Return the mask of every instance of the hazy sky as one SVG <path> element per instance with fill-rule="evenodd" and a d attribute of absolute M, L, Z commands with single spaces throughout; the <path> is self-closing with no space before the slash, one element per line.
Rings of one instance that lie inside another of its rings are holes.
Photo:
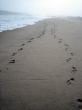
<path fill-rule="evenodd" d="M 38 16 L 82 16 L 82 0 L 0 0 L 0 9 L 4 10 L 8 10 L 16 12 L 22 12 L 27 13 Z"/>

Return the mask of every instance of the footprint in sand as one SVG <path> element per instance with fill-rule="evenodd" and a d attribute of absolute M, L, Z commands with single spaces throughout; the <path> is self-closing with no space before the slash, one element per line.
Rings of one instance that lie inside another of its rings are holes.
<path fill-rule="evenodd" d="M 82 110 L 82 98 L 81 100 L 80 98 L 76 100 L 78 105 L 79 110 Z"/>
<path fill-rule="evenodd" d="M 72 73 L 73 73 L 77 72 L 77 68 L 74 66 L 72 66 Z"/>
<path fill-rule="evenodd" d="M 21 45 L 21 46 L 25 46 L 25 43 L 24 43 L 22 44 Z"/>
<path fill-rule="evenodd" d="M 54 40 L 56 38 L 56 34 L 54 34 Z"/>
<path fill-rule="evenodd" d="M 70 48 L 66 47 L 65 50 L 66 51 Z"/>
<path fill-rule="evenodd" d="M 68 44 L 64 44 L 65 48 L 65 52 L 66 51 L 69 49 L 69 45 Z"/>
<path fill-rule="evenodd" d="M 8 70 L 8 68 L 5 69 Z"/>
<path fill-rule="evenodd" d="M 73 59 L 71 58 L 67 58 L 66 61 L 67 62 L 71 61 Z"/>
<path fill-rule="evenodd" d="M 26 42 L 33 42 L 30 40 L 28 41 Z"/>
<path fill-rule="evenodd" d="M 13 59 L 9 61 L 9 63 L 13 63 L 12 64 L 16 62 L 16 61 L 17 60 Z"/>
<path fill-rule="evenodd" d="M 58 43 L 62 43 L 62 39 L 59 39 Z"/>
<path fill-rule="evenodd" d="M 33 38 L 30 39 L 31 41 L 35 39 Z"/>
<path fill-rule="evenodd" d="M 13 51 L 12 56 L 14 56 L 18 53 L 16 52 L 14 52 Z"/>
<path fill-rule="evenodd" d="M 36 38 L 40 38 L 42 35 L 41 34 Z"/>
<path fill-rule="evenodd" d="M 0 71 L 1 72 L 2 72 L 1 68 Z"/>
<path fill-rule="evenodd" d="M 72 52 L 69 54 L 72 56 L 74 56 L 74 53 Z"/>
<path fill-rule="evenodd" d="M 67 47 L 69 47 L 69 45 L 67 44 L 63 44 Z"/>
<path fill-rule="evenodd" d="M 18 48 L 18 51 L 22 51 L 23 49 L 24 48 L 20 48 L 19 50 Z"/>
<path fill-rule="evenodd" d="M 29 41 L 26 42 L 28 43 L 32 42 L 32 40 L 36 39 L 34 38 L 30 38 Z"/>
<path fill-rule="evenodd" d="M 70 79 L 66 81 L 67 86 L 68 85 L 72 84 L 72 81 L 76 80 L 74 78 L 70 78 Z"/>

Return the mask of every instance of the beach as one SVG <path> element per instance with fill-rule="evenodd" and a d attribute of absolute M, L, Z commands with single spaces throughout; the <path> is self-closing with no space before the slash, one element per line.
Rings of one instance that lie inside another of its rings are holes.
<path fill-rule="evenodd" d="M 21 28 L 18 29 L 5 31 L 0 33 L 0 110 L 82 110 L 82 21 L 80 20 L 73 20 L 62 18 L 53 18 L 49 19 L 46 19 L 42 21 L 37 22 L 33 25 L 31 25 Z"/>

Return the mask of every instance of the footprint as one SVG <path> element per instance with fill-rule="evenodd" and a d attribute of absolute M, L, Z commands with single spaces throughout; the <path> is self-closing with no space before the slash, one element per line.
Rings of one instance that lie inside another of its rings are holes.
<path fill-rule="evenodd" d="M 30 39 L 31 41 L 35 39 L 33 38 Z"/>
<path fill-rule="evenodd" d="M 13 51 L 12 56 L 14 56 L 18 53 L 14 52 Z"/>
<path fill-rule="evenodd" d="M 16 62 L 14 58 L 13 60 L 10 60 L 9 63 L 13 63 L 12 64 Z"/>
<path fill-rule="evenodd" d="M 62 39 L 59 39 L 58 43 L 62 43 Z"/>
<path fill-rule="evenodd" d="M 72 52 L 69 54 L 72 56 L 74 56 L 74 53 Z"/>
<path fill-rule="evenodd" d="M 18 48 L 18 51 L 22 51 L 23 49 L 24 48 L 20 48 L 19 50 Z"/>
<path fill-rule="evenodd" d="M 1 72 L 2 72 L 1 68 L 0 71 Z"/>
<path fill-rule="evenodd" d="M 69 47 L 69 45 L 67 44 L 63 44 L 67 47 Z"/>
<path fill-rule="evenodd" d="M 77 72 L 77 68 L 74 66 L 72 66 L 72 71 L 73 73 Z"/>
<path fill-rule="evenodd" d="M 54 33 L 54 38 L 55 40 L 56 36 Z"/>
<path fill-rule="evenodd" d="M 25 46 L 24 42 L 22 45 L 21 43 L 21 46 Z"/>
<path fill-rule="evenodd" d="M 77 101 L 79 110 L 82 110 L 82 99 L 78 98 L 80 99 L 75 100 Z"/>
<path fill-rule="evenodd" d="M 67 60 L 66 58 L 66 62 L 68 62 L 72 60 L 72 58 L 68 58 Z"/>
<path fill-rule="evenodd" d="M 29 43 L 33 41 L 30 40 L 28 41 L 27 40 L 27 44 L 29 42 Z"/>
<path fill-rule="evenodd" d="M 67 85 L 73 84 L 72 83 L 72 81 L 76 80 L 74 78 L 70 78 L 70 79 L 66 81 Z"/>
<path fill-rule="evenodd" d="M 51 28 L 51 35 L 53 35 L 53 28 Z"/>

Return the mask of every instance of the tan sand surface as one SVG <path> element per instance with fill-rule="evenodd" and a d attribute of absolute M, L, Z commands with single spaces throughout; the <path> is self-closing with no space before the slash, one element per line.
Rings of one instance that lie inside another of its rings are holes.
<path fill-rule="evenodd" d="M 82 108 L 82 21 L 77 20 L 75 21 L 67 19 L 53 18 L 55 19 L 48 19 L 38 22 L 34 25 L 25 27 L 26 28 L 17 29 L 12 31 L 8 31 L 0 33 L 0 110 L 81 110 Z"/>

